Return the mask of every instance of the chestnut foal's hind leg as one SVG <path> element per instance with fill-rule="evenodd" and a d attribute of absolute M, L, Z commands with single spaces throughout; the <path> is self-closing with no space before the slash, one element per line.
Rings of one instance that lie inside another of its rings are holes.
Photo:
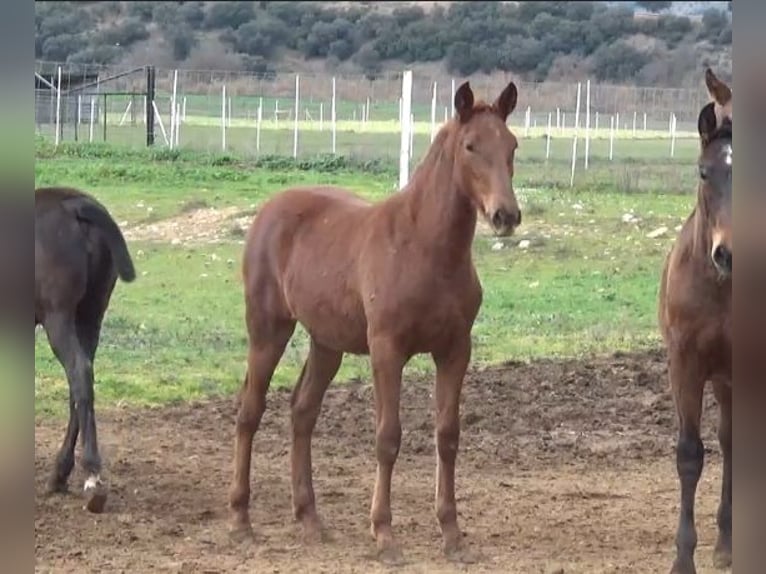
<path fill-rule="evenodd" d="M 696 574 L 694 555 L 697 544 L 697 535 L 694 516 L 695 499 L 698 482 L 702 472 L 704 461 L 704 449 L 700 434 L 700 422 L 705 381 L 695 369 L 696 357 L 689 358 L 673 357 L 670 364 L 670 380 L 679 423 L 679 434 L 677 446 L 677 470 L 680 481 L 681 493 L 680 515 L 676 538 L 677 555 L 671 571 L 672 574 Z"/>
<path fill-rule="evenodd" d="M 241 401 L 236 421 L 235 442 L 234 473 L 230 491 L 229 502 L 232 513 L 231 535 L 233 539 L 240 541 L 250 537 L 252 533 L 249 515 L 251 453 L 253 438 L 259 426 L 266 404 L 266 396 L 273 373 L 294 331 L 295 321 L 279 321 L 260 332 L 250 328 L 250 343 L 248 355 L 248 367 L 240 397 Z"/>
<path fill-rule="evenodd" d="M 723 459 L 723 472 L 721 498 L 717 514 L 717 520 L 719 533 L 714 553 L 714 563 L 717 568 L 724 569 L 732 566 L 732 391 L 730 387 L 721 382 L 715 382 L 713 386 L 715 395 L 719 406 L 719 415 L 718 436 Z"/>
<path fill-rule="evenodd" d="M 321 522 L 317 514 L 312 480 L 311 457 L 311 437 L 320 412 L 323 398 L 330 383 L 337 373 L 342 361 L 343 354 L 323 347 L 312 339 L 309 354 L 291 398 L 292 441 L 291 464 L 293 507 L 295 518 L 303 524 L 305 542 L 312 543 L 321 541 L 322 535 Z"/>
<path fill-rule="evenodd" d="M 436 410 L 435 435 L 437 454 L 437 463 L 435 504 L 436 514 L 442 531 L 444 552 L 447 557 L 461 562 L 473 562 L 476 558 L 460 546 L 462 537 L 458 524 L 455 494 L 455 466 L 460 434 L 459 405 L 464 376 L 470 360 L 471 350 L 470 339 L 466 339 L 455 345 L 447 352 L 433 355 L 436 368 L 435 402 Z"/>
<path fill-rule="evenodd" d="M 402 372 L 406 359 L 388 339 L 378 339 L 370 342 L 370 355 L 373 374 L 375 410 L 376 416 L 376 448 L 377 466 L 376 479 L 371 507 L 371 532 L 376 541 L 379 561 L 393 565 L 401 564 L 404 560 L 402 551 L 394 539 L 391 525 L 392 521 L 391 504 L 391 481 L 393 468 L 398 456 L 402 434 L 399 411 L 401 390 Z"/>

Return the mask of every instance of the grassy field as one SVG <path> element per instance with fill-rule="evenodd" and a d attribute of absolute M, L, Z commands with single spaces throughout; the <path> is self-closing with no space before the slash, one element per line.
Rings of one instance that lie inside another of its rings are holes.
<path fill-rule="evenodd" d="M 640 158 L 613 164 L 597 157 L 571 190 L 568 186 L 569 165 L 566 160 L 544 162 L 537 154 L 519 153 L 515 183 L 524 214 L 524 223 L 515 237 L 503 240 L 478 235 L 473 251 L 486 296 L 474 332 L 474 366 L 542 356 L 569 356 L 657 345 L 656 296 L 661 262 L 679 226 L 692 207 L 695 178 L 692 149 L 684 149 L 674 160 Z M 245 372 L 246 344 L 240 271 L 242 234 L 231 230 L 216 245 L 149 239 L 129 241 L 139 276 L 135 283 L 117 285 L 104 326 L 96 367 L 98 404 L 156 404 L 236 391 Z M 394 192 L 397 179 L 394 163 L 349 157 L 310 157 L 294 160 L 271 156 L 254 159 L 192 151 L 145 150 L 103 145 L 63 145 L 57 150 L 38 140 L 35 185 L 73 185 L 88 190 L 105 203 L 125 230 L 190 212 L 194 208 L 232 209 L 240 215 L 252 214 L 261 202 L 283 187 L 304 183 L 331 183 L 346 186 L 368 198 L 379 201 Z M 63 372 L 50 351 L 42 330 L 36 333 L 36 406 L 38 413 L 64 413 L 67 389 Z M 274 378 L 273 385 L 290 385 L 296 379 L 307 349 L 306 335 L 299 329 Z M 347 357 L 337 379 L 370 378 L 366 359 Z M 407 372 L 430 372 L 431 365 L 424 357 L 411 361 Z M 661 226 L 668 229 L 656 238 L 646 236 Z"/>

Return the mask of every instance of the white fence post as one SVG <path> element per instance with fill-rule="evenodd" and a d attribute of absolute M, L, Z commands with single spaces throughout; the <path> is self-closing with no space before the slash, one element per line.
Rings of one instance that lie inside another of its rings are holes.
<path fill-rule="evenodd" d="M 531 106 L 528 106 L 525 113 L 524 138 L 525 137 L 529 136 L 528 135 L 531 122 Z"/>
<path fill-rule="evenodd" d="M 671 138 L 670 157 L 673 158 L 675 151 L 676 136 L 676 132 L 677 118 L 674 112 L 671 119 Z"/>
<path fill-rule="evenodd" d="M 226 149 L 226 105 L 227 101 L 226 96 L 226 88 L 225 83 L 222 87 L 221 127 L 222 131 L 222 150 L 225 151 Z"/>
<path fill-rule="evenodd" d="M 643 114 L 643 131 L 646 132 L 647 130 L 647 114 L 645 111 Z"/>
<path fill-rule="evenodd" d="M 584 168 L 587 170 L 589 167 L 590 135 L 590 108 L 591 104 L 590 99 L 590 79 L 588 79 L 586 83 L 586 122 L 585 147 Z"/>
<path fill-rule="evenodd" d="M 299 76 L 300 75 L 296 74 L 295 79 L 295 100 L 294 121 L 294 125 L 293 158 L 297 158 L 298 148 L 299 115 Z"/>
<path fill-rule="evenodd" d="M 334 156 L 336 153 L 336 79 L 334 76 L 332 79 L 332 90 L 331 113 L 331 120 L 332 142 L 332 152 Z"/>
<path fill-rule="evenodd" d="M 615 132 L 615 118 L 613 114 L 610 118 L 610 125 L 609 148 L 609 160 L 612 161 L 613 157 L 613 148 Z"/>
<path fill-rule="evenodd" d="M 436 113 L 437 91 L 437 82 L 434 82 L 432 91 L 431 114 L 430 139 L 431 143 L 434 140 L 436 131 Z"/>
<path fill-rule="evenodd" d="M 549 159 L 550 153 L 551 138 L 552 118 L 552 114 L 550 111 L 548 114 L 548 120 L 546 138 L 546 161 Z"/>
<path fill-rule="evenodd" d="M 170 148 L 173 150 L 175 143 L 176 124 L 178 120 L 176 110 L 178 70 L 174 70 L 172 90 L 171 104 L 170 133 L 171 131 Z"/>
<path fill-rule="evenodd" d="M 455 109 L 454 104 L 456 88 L 455 85 L 455 80 L 453 77 L 451 80 L 451 92 L 450 96 L 451 116 L 449 117 L 454 117 L 455 113 Z"/>
<path fill-rule="evenodd" d="M 180 146 L 180 128 L 181 120 L 180 122 L 181 116 L 181 104 L 177 102 L 176 107 L 176 113 L 175 136 L 175 142 L 174 147 L 176 148 Z"/>
<path fill-rule="evenodd" d="M 319 107 L 319 131 L 322 132 L 323 130 L 323 102 L 320 102 Z"/>
<path fill-rule="evenodd" d="M 410 143 L 410 133 L 412 126 L 410 122 L 411 116 L 412 80 L 412 70 L 407 70 L 403 72 L 402 83 L 402 109 L 400 125 L 401 132 L 400 153 L 399 178 L 399 188 L 402 189 L 407 185 L 409 179 Z"/>
<path fill-rule="evenodd" d="M 260 97 L 257 111 L 256 126 L 256 151 L 258 155 L 260 152 L 261 129 L 262 119 L 263 103 L 263 99 L 264 98 Z"/>
<path fill-rule="evenodd" d="M 94 133 L 95 113 L 96 101 L 96 97 L 92 95 L 91 99 L 90 112 L 89 135 L 89 142 L 92 143 L 93 141 Z"/>
<path fill-rule="evenodd" d="M 574 180 L 576 161 L 577 145 L 579 122 L 579 117 L 581 101 L 581 83 L 578 82 L 577 93 L 574 128 L 574 135 L 572 149 L 571 175 L 570 178 L 570 187 L 573 187 Z"/>
<path fill-rule="evenodd" d="M 55 144 L 56 148 L 59 145 L 60 141 L 61 113 L 60 115 L 61 103 L 61 79 L 62 71 L 59 65 L 57 72 L 56 106 L 55 125 Z"/>

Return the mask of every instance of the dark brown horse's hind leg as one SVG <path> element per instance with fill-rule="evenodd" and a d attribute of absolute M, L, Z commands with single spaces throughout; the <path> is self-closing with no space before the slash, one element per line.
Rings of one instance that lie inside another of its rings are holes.
<path fill-rule="evenodd" d="M 718 436 L 723 459 L 723 474 L 721 494 L 721 498 L 717 514 L 717 520 L 719 532 L 714 554 L 714 565 L 720 569 L 726 569 L 732 565 L 732 392 L 730 387 L 721 382 L 714 382 L 714 391 L 719 407 L 719 417 Z"/>
<path fill-rule="evenodd" d="M 74 467 L 75 461 L 75 449 L 79 431 L 79 422 L 74 399 L 74 395 L 70 388 L 69 395 L 69 419 L 65 437 L 62 445 L 57 455 L 55 465 L 48 482 L 47 488 L 49 493 L 62 493 L 68 491 L 68 479 Z"/>
<path fill-rule="evenodd" d="M 70 420 L 66 437 L 58 456 L 57 467 L 51 480 L 49 486 L 65 484 L 70 469 L 78 428 L 82 438 L 83 449 L 82 466 L 88 475 L 84 487 L 84 493 L 87 499 L 87 509 L 97 513 L 102 512 L 107 498 L 106 489 L 100 478 L 101 460 L 98 448 L 94 408 L 93 368 L 92 359 L 83 347 L 78 337 L 74 317 L 72 313 L 56 313 L 46 318 L 45 327 L 52 350 L 65 369 L 70 391 Z M 76 423 L 72 418 L 73 413 L 77 419 Z M 72 413 L 71 404 L 75 407 Z"/>
<path fill-rule="evenodd" d="M 239 541 L 250 537 L 252 533 L 249 515 L 251 454 L 253 438 L 258 428 L 266 406 L 266 396 L 273 373 L 294 331 L 295 322 L 285 320 L 272 323 L 267 330 L 256 332 L 251 328 L 247 371 L 240 396 L 240 405 L 236 421 L 234 471 L 230 490 L 229 503 L 232 514 L 231 535 L 233 539 Z"/>
<path fill-rule="evenodd" d="M 337 373 L 342 361 L 342 353 L 325 348 L 312 339 L 308 358 L 304 366 L 299 380 L 293 392 L 291 401 L 292 443 L 291 462 L 293 507 L 295 518 L 302 523 L 305 541 L 311 544 L 322 540 L 322 526 L 316 510 L 311 467 L 311 437 L 320 412 L 323 398 L 330 383 Z"/>
<path fill-rule="evenodd" d="M 679 436 L 677 446 L 677 468 L 681 489 L 680 515 L 676 538 L 677 555 L 670 573 L 675 574 L 696 574 L 694 555 L 697 544 L 697 534 L 695 526 L 694 510 L 697 485 L 702 472 L 704 461 L 704 449 L 700 434 L 700 425 L 704 387 L 705 381 L 699 375 L 694 367 L 695 363 L 694 359 L 682 361 L 674 356 L 670 364 L 670 379 L 679 422 Z"/>

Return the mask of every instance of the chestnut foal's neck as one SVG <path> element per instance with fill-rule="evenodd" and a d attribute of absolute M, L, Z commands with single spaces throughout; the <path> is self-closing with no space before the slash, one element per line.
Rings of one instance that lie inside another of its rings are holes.
<path fill-rule="evenodd" d="M 466 257 L 470 257 L 472 243 L 475 232 L 477 220 L 476 210 L 467 193 L 459 188 L 460 171 L 455 161 L 456 131 L 457 127 L 453 120 L 439 132 L 422 163 L 417 167 L 407 188 L 409 209 L 415 224 L 416 233 L 428 246 L 430 251 L 435 251 L 445 263 L 455 263 Z"/>

